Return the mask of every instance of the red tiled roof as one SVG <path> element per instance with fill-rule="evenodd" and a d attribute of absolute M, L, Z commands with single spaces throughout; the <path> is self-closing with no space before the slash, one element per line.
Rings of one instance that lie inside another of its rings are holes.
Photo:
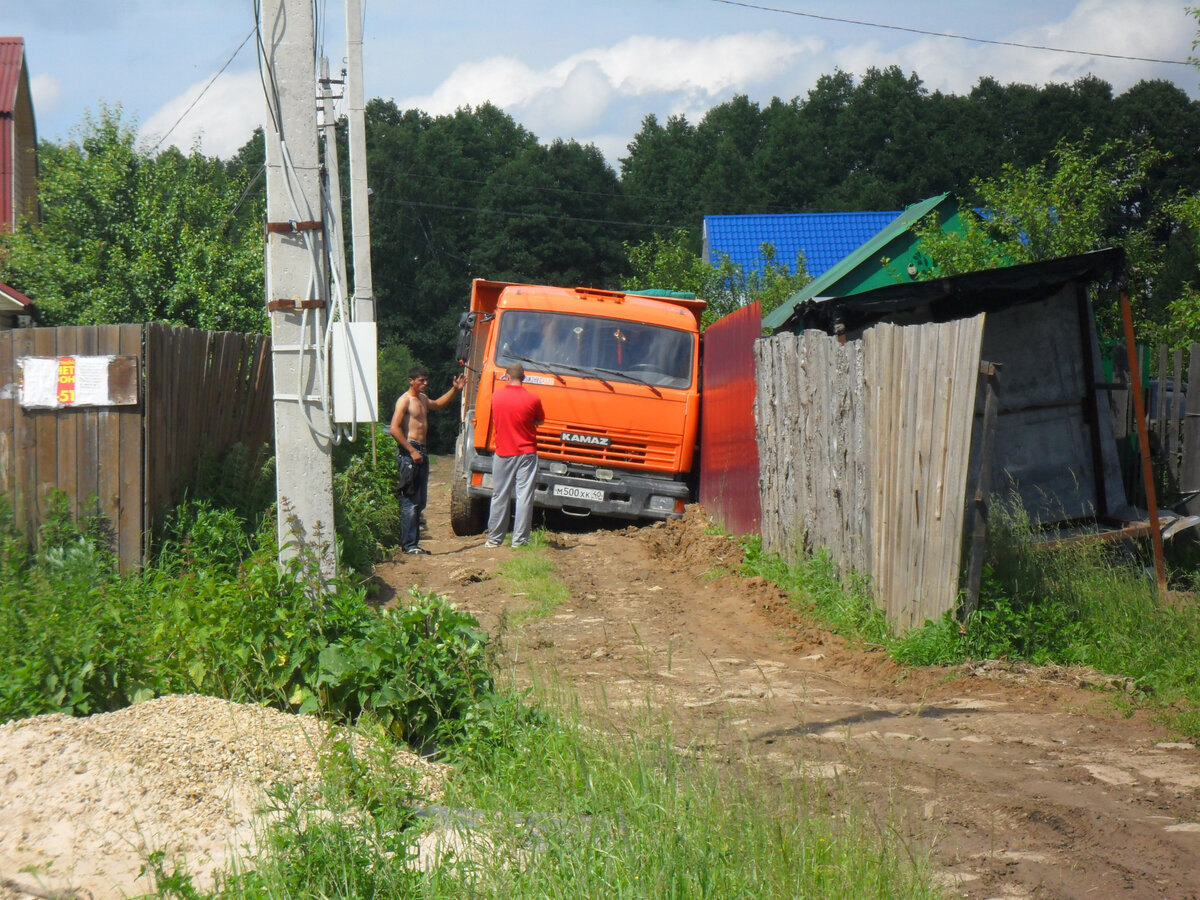
<path fill-rule="evenodd" d="M 32 301 L 20 292 L 5 283 L 0 282 L 0 294 L 9 298 L 19 303 L 24 306 L 28 306 L 32 305 Z"/>
<path fill-rule="evenodd" d="M 22 37 L 0 37 L 0 114 L 12 115 L 15 109 L 23 64 L 24 42 Z"/>

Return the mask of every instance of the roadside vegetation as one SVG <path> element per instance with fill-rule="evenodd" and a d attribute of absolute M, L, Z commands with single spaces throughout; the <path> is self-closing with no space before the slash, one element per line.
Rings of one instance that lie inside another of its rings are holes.
<path fill-rule="evenodd" d="M 1131 678 L 1133 691 L 1117 698 L 1128 706 L 1142 705 L 1158 710 L 1168 725 L 1190 736 L 1200 736 L 1200 608 L 1194 593 L 1194 566 L 1183 559 L 1174 579 L 1188 591 L 1162 599 L 1135 548 L 1098 541 L 1076 543 L 1050 549 L 1036 542 L 1036 530 L 1021 509 L 996 503 L 993 509 L 979 608 L 963 623 L 953 613 L 896 638 L 872 599 L 869 582 L 860 576 L 840 577 L 833 562 L 823 553 L 809 554 L 793 566 L 775 554 L 763 553 L 759 539 L 747 540 L 743 572 L 768 578 L 789 592 L 797 608 L 842 635 L 884 648 L 899 661 L 911 665 L 955 665 L 971 660 L 1003 659 L 1030 663 L 1089 666 L 1104 674 Z"/>
<path fill-rule="evenodd" d="M 566 707 L 548 699 L 553 715 L 506 697 L 467 725 L 464 736 L 447 755 L 454 772 L 438 807 L 414 806 L 402 783 L 376 778 L 367 804 L 361 766 L 353 759 L 331 760 L 321 813 L 303 796 L 280 793 L 277 798 L 285 814 L 267 835 L 271 851 L 254 871 L 230 876 L 212 896 L 223 898 L 294 897 L 503 898 L 538 897 L 715 898 L 931 898 L 941 896 L 931 884 L 922 861 L 914 859 L 864 811 L 833 803 L 808 782 L 768 783 L 753 772 L 723 773 L 689 749 L 676 747 L 659 727 L 648 721 L 634 734 L 600 734 L 582 725 Z M 413 849 L 417 832 L 427 829 L 455 838 L 418 865 Z"/>
<path fill-rule="evenodd" d="M 438 596 L 414 592 L 390 609 L 376 608 L 352 568 L 323 591 L 305 559 L 278 564 L 271 506 L 254 500 L 271 469 L 234 456 L 206 462 L 193 497 L 179 506 L 160 535 L 154 561 L 137 574 L 119 575 L 100 520 L 75 521 L 63 495 L 32 548 L 6 508 L 0 508 L 0 721 L 53 712 L 86 716 L 170 693 L 198 693 L 320 716 L 375 738 L 370 758 L 356 757 L 352 741 L 336 741 L 322 760 L 322 784 L 272 787 L 258 858 L 240 860 L 209 890 L 198 887 L 183 864 L 154 852 L 144 862 L 161 898 L 354 897 L 591 897 L 937 897 L 923 860 L 887 826 L 843 796 L 834 801 L 806 779 L 770 784 L 749 766 L 719 767 L 692 748 L 678 746 L 652 713 L 632 728 L 581 722 L 572 698 L 559 689 L 519 694 L 495 668 L 490 641 L 473 618 Z M 383 454 L 373 466 L 368 448 L 338 453 L 340 544 L 368 560 L 387 550 L 395 525 L 384 503 L 390 483 Z M 530 548 L 515 553 L 502 572 L 511 591 L 525 595 L 530 618 L 554 611 L 564 590 L 546 556 L 547 534 L 538 531 Z M 419 796 L 411 773 L 394 761 L 388 747 L 407 744 L 449 764 L 449 779 L 436 806 Z M 441 852 L 418 858 L 418 841 L 432 832 L 446 842 Z"/>

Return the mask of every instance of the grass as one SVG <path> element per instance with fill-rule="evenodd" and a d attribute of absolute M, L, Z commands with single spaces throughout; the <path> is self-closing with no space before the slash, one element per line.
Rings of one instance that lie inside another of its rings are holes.
<path fill-rule="evenodd" d="M 1089 666 L 1104 674 L 1130 677 L 1136 686 L 1134 697 L 1119 700 L 1154 709 L 1170 727 L 1188 736 L 1200 736 L 1200 605 L 1193 596 L 1180 607 L 1161 601 L 1139 558 L 1123 547 L 1100 541 L 1076 543 L 1051 549 L 1037 543 L 1034 528 L 1020 509 L 996 503 L 993 512 L 979 608 L 964 625 L 952 614 L 896 638 L 872 599 L 868 582 L 858 577 L 843 580 L 824 554 L 806 557 L 799 565 L 790 565 L 776 555 L 763 553 L 759 541 L 748 540 L 743 571 L 775 581 L 791 595 L 796 606 L 834 631 L 860 641 L 885 647 L 898 661 L 913 665 L 953 665 L 971 659 L 1011 659 L 1032 663 Z"/>
<path fill-rule="evenodd" d="M 532 533 L 529 545 L 517 549 L 513 555 L 501 568 L 501 574 L 509 595 L 523 597 L 527 604 L 509 616 L 509 623 L 516 625 L 549 616 L 569 599 L 570 593 L 566 585 L 554 575 L 555 567 L 546 552 L 549 542 L 547 532 L 543 529 L 537 529 Z"/>
<path fill-rule="evenodd" d="M 769 780 L 747 765 L 721 770 L 690 749 L 676 746 L 668 732 L 646 722 L 623 734 L 601 734 L 581 723 L 569 698 L 549 710 L 544 699 L 533 707 L 512 694 L 498 697 L 486 714 L 475 717 L 449 758 L 453 773 L 437 808 L 416 807 L 404 777 L 342 754 L 329 761 L 321 791 L 310 794 L 281 789 L 273 795 L 279 816 L 265 836 L 266 851 L 251 870 L 232 871 L 210 896 L 196 891 L 185 873 L 166 871 L 160 879 L 160 896 L 239 898 L 293 897 L 492 898 L 781 898 L 939 898 L 924 861 L 861 809 L 832 802 L 816 782 Z M 419 835 L 430 832 L 457 835 L 456 850 L 416 863 L 415 848 Z"/>

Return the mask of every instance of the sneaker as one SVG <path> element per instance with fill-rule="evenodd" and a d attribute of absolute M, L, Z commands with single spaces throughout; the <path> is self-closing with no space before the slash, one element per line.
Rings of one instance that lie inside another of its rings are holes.
<path fill-rule="evenodd" d="M 404 551 L 409 555 L 431 555 L 431 552 L 423 548 L 418 546 Z"/>
<path fill-rule="evenodd" d="M 501 542 L 488 540 L 484 545 L 485 548 L 493 549 L 501 547 Z"/>

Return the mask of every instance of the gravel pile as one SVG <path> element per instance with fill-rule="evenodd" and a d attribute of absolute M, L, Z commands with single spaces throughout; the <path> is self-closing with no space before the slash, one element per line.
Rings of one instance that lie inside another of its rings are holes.
<path fill-rule="evenodd" d="M 319 784 L 318 753 L 328 740 L 327 727 L 316 718 L 195 695 L 176 695 L 145 702 L 119 711 L 83 718 L 50 714 L 0 725 L 0 900 L 30 897 L 120 897 L 152 890 L 152 883 L 138 873 L 150 853 L 159 849 L 203 886 L 235 855 L 253 856 L 265 789 L 280 783 L 314 787 Z M 426 797 L 437 798 L 440 768 L 408 753 L 396 762 L 413 770 Z M 357 735 L 351 740 L 356 754 L 366 757 L 366 741 Z"/>

